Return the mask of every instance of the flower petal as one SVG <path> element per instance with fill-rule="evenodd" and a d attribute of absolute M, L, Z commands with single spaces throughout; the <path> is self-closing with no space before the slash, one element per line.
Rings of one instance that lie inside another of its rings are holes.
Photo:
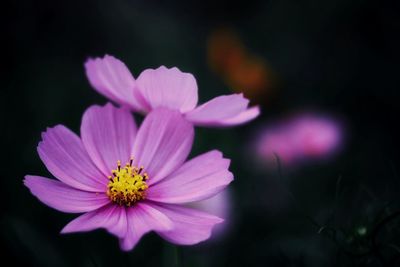
<path fill-rule="evenodd" d="M 223 219 L 207 213 L 177 205 L 170 205 L 154 205 L 154 207 L 166 215 L 174 224 L 174 229 L 167 231 L 157 231 L 158 234 L 165 239 L 175 244 L 184 245 L 191 245 L 196 244 L 209 238 L 213 228 L 216 224 L 223 222 Z"/>
<path fill-rule="evenodd" d="M 84 232 L 93 230 L 99 228 L 103 228 L 120 238 L 126 237 L 127 229 L 127 218 L 125 208 L 114 204 L 110 204 L 97 210 L 92 211 L 84 214 L 78 217 L 69 223 L 62 229 L 61 233 Z"/>
<path fill-rule="evenodd" d="M 137 129 L 133 118 L 131 114 L 128 110 L 121 108 L 117 108 L 109 104 L 102 106 L 92 106 L 87 109 L 83 116 L 81 127 L 81 134 L 83 143 L 94 163 L 101 169 L 105 176 L 111 175 L 111 170 L 116 169 L 117 167 L 117 161 L 120 160 L 122 165 L 128 162 L 132 154 L 133 145 Z"/>
<path fill-rule="evenodd" d="M 254 106 L 242 112 L 234 117 L 227 119 L 225 119 L 215 124 L 215 126 L 229 126 L 238 125 L 249 122 L 259 116 L 260 112 L 260 110 L 258 106 Z"/>
<path fill-rule="evenodd" d="M 153 109 L 159 107 L 165 107 L 185 112 L 189 111 L 195 108 L 198 100 L 198 90 L 196 81 L 192 74 L 182 72 L 176 67 L 169 69 L 164 66 L 162 66 L 156 69 L 148 69 L 143 71 L 139 76 L 136 84 L 138 90 L 146 101 Z"/>
<path fill-rule="evenodd" d="M 180 166 L 184 162 L 188 155 L 192 146 L 194 134 L 194 130 L 192 124 L 185 120 L 179 112 L 163 108 L 157 108 L 147 115 L 140 128 L 137 135 L 134 146 L 133 153 L 135 157 L 135 164 L 138 166 L 144 166 L 145 171 L 148 173 L 150 178 L 147 184 L 151 185 L 165 177 Z"/>
<path fill-rule="evenodd" d="M 224 159 L 221 152 L 217 151 L 211 151 L 201 155 L 185 163 L 176 171 L 158 183 L 149 187 L 147 191 L 147 199 L 154 201 L 166 203 L 184 203 L 207 199 L 224 189 L 233 179 L 233 175 L 228 169 L 230 162 L 228 159 Z"/>
<path fill-rule="evenodd" d="M 85 63 L 86 75 L 91 85 L 96 91 L 117 103 L 124 106 L 127 106 L 137 111 L 140 111 L 146 109 L 142 102 L 138 102 L 134 95 L 135 80 L 126 65 L 121 61 L 112 56 L 106 55 L 102 58 L 88 59 Z"/>
<path fill-rule="evenodd" d="M 225 219 L 224 222 L 217 225 L 213 229 L 213 234 L 212 239 L 216 240 L 222 237 L 223 235 L 227 234 L 231 227 L 234 220 L 233 211 L 232 190 L 231 192 L 230 188 L 226 188 L 214 196 L 210 198 L 200 201 L 192 202 L 185 205 L 186 207 L 191 208 L 205 212 Z"/>
<path fill-rule="evenodd" d="M 252 110 L 249 115 L 246 111 L 249 101 L 248 99 L 244 98 L 242 94 L 231 94 L 233 95 L 220 96 L 213 99 L 207 102 L 186 114 L 186 118 L 197 125 L 208 126 L 225 126 L 238 124 L 243 123 L 249 120 L 254 118 L 257 114 L 256 110 Z"/>
<path fill-rule="evenodd" d="M 42 140 L 38 146 L 38 152 L 41 159 L 52 174 L 61 181 L 75 188 L 88 191 L 101 192 L 105 191 L 107 183 L 107 179 L 96 167 L 91 160 L 78 136 L 62 125 L 58 125 L 53 128 L 47 129 L 47 131 L 42 134 Z"/>
<path fill-rule="evenodd" d="M 45 204 L 60 211 L 70 213 L 80 213 L 95 210 L 109 203 L 109 198 L 103 193 L 86 192 L 81 190 L 75 189 L 59 181 L 38 176 L 26 175 L 23 183 L 29 188 L 32 194 Z"/>
<path fill-rule="evenodd" d="M 142 236 L 152 230 L 159 231 L 167 231 L 172 229 L 173 225 L 170 219 L 162 213 L 157 209 L 156 209 L 149 204 L 143 203 L 138 203 L 133 207 L 126 209 L 127 215 L 128 225 L 127 234 L 125 238 L 120 239 L 120 243 L 121 249 L 126 251 L 131 250 L 135 246 Z"/>

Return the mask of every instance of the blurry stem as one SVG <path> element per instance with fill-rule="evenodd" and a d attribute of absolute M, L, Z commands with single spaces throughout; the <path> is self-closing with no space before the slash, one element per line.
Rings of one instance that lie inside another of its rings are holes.
<path fill-rule="evenodd" d="M 342 175 L 339 175 L 336 183 L 335 192 L 335 206 L 337 201 L 338 200 L 340 189 L 342 179 Z"/>
<path fill-rule="evenodd" d="M 178 267 L 180 266 L 179 255 L 179 250 L 178 246 L 174 246 L 174 265 L 172 266 Z"/>
<path fill-rule="evenodd" d="M 395 182 L 398 186 L 400 190 L 400 183 L 399 178 L 395 164 L 392 162 L 394 161 L 390 161 L 390 164 L 392 169 L 393 175 Z"/>
<path fill-rule="evenodd" d="M 372 200 L 377 200 L 378 198 L 370 189 L 363 184 L 360 185 L 361 189 L 362 190 L 367 193 Z"/>
<path fill-rule="evenodd" d="M 167 243 L 165 243 L 164 252 L 164 266 L 168 267 L 172 266 L 173 267 L 179 267 L 180 265 L 179 247 L 178 246 Z"/>
<path fill-rule="evenodd" d="M 277 170 L 280 182 L 281 181 L 283 181 L 284 186 L 296 209 L 303 217 L 310 221 L 313 225 L 319 229 L 321 228 L 321 227 L 318 222 L 316 222 L 314 218 L 312 216 L 308 215 L 306 211 L 305 211 L 298 205 L 295 197 L 289 186 L 288 182 L 284 178 L 282 171 L 282 166 L 281 161 L 277 153 L 274 152 L 274 155 L 276 159 L 277 165 Z"/>
<path fill-rule="evenodd" d="M 99 266 L 96 260 L 94 255 L 95 255 L 93 251 L 91 250 L 93 249 L 89 249 L 88 252 L 90 260 L 94 267 L 98 267 Z"/>
<path fill-rule="evenodd" d="M 335 190 L 334 203 L 333 205 L 331 218 L 328 219 L 328 221 L 335 222 L 336 215 L 338 207 L 338 202 L 340 189 L 342 178 L 342 177 L 343 176 L 339 175 L 337 180 L 336 183 Z"/>

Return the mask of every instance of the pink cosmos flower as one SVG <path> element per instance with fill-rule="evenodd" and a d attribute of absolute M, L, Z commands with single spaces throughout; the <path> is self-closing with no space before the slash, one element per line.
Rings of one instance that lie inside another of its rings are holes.
<path fill-rule="evenodd" d="M 210 198 L 225 188 L 233 179 L 233 175 L 228 169 L 230 161 L 223 158 L 219 151 L 210 151 L 185 162 L 191 149 L 194 133 L 193 126 L 183 118 L 179 112 L 161 108 L 156 109 L 148 114 L 138 130 L 130 112 L 124 108 L 115 108 L 110 103 L 105 106 L 92 106 L 84 113 L 81 126 L 81 139 L 62 124 L 49 129 L 41 135 L 43 139 L 38 146 L 38 153 L 47 168 L 58 180 L 30 175 L 25 176 L 24 183 L 37 198 L 47 205 L 62 212 L 73 213 L 84 213 L 65 226 L 60 233 L 82 232 L 102 228 L 119 238 L 121 249 L 131 250 L 145 233 L 155 231 L 163 238 L 175 244 L 186 245 L 195 244 L 209 238 L 214 225 L 223 222 L 220 218 L 204 212 L 183 206 L 189 203 Z"/>
<path fill-rule="evenodd" d="M 309 160 L 328 158 L 340 149 L 343 139 L 343 127 L 334 119 L 320 114 L 310 113 L 302 113 L 290 118 L 285 121 L 281 121 L 275 125 L 269 125 L 262 130 L 256 141 L 256 150 L 258 155 L 263 159 L 271 163 L 275 161 L 276 154 L 285 165 L 294 165 Z"/>
<path fill-rule="evenodd" d="M 328 157 L 339 149 L 343 138 L 343 130 L 340 124 L 335 119 L 318 114 L 304 114 L 295 119 L 292 126 L 294 130 L 292 141 L 294 145 L 298 150 L 302 156 L 310 158 L 317 158 Z"/>
<path fill-rule="evenodd" d="M 267 125 L 264 129 L 260 131 L 259 135 L 255 143 L 257 155 L 264 161 L 264 159 L 268 163 L 274 163 L 276 159 L 276 156 L 278 156 L 280 161 L 286 164 L 291 164 L 295 159 L 296 152 L 294 147 L 288 134 L 291 131 L 285 127 L 280 125 L 276 126 Z"/>
<path fill-rule="evenodd" d="M 164 107 L 176 110 L 182 113 L 186 119 L 196 125 L 205 126 L 231 126 L 245 123 L 257 117 L 260 112 L 258 106 L 248 108 L 249 101 L 240 94 L 225 95 L 217 97 L 197 107 L 198 97 L 198 90 L 196 81 L 192 74 L 182 72 L 176 67 L 169 69 L 163 66 L 156 69 L 147 69 L 142 72 L 136 80 L 134 78 L 124 63 L 111 56 L 107 55 L 102 58 L 89 59 L 85 64 L 86 72 L 89 81 L 93 88 L 101 94 L 115 102 L 136 112 L 147 113 L 156 108 L 160 107 Z"/>

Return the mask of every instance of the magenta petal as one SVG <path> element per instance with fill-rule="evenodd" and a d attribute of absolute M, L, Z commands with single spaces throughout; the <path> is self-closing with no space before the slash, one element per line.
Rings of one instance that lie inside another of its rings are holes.
<path fill-rule="evenodd" d="M 236 116 L 242 112 L 247 108 L 249 101 L 240 94 L 233 94 L 231 95 L 219 96 L 205 103 L 193 110 L 186 113 L 186 118 L 191 121 L 199 125 L 205 125 L 226 119 Z"/>
<path fill-rule="evenodd" d="M 38 146 L 38 152 L 40 157 L 50 172 L 61 181 L 75 188 L 87 191 L 103 192 L 106 190 L 107 180 L 105 176 L 101 173 L 93 163 L 86 151 L 79 137 L 62 125 L 59 125 L 51 128 L 42 134 L 42 140 Z"/>
<path fill-rule="evenodd" d="M 158 183 L 149 187 L 147 191 L 147 199 L 154 201 L 166 203 L 186 203 L 206 199 L 216 194 L 225 188 L 233 179 L 233 175 L 228 169 L 230 162 L 228 159 L 224 159 L 221 152 L 217 151 L 211 151 L 201 155 L 185 163 L 176 171 Z"/>
<path fill-rule="evenodd" d="M 104 228 L 104 229 L 120 238 L 125 237 L 127 230 L 127 218 L 125 208 L 114 204 L 110 204 L 101 208 L 84 214 L 78 217 L 69 223 L 62 229 L 61 233 L 84 232 L 89 231 L 100 228 Z"/>
<path fill-rule="evenodd" d="M 23 183 L 29 188 L 32 194 L 45 204 L 53 208 L 63 212 L 74 213 L 88 212 L 89 211 L 95 210 L 109 203 L 109 198 L 103 193 L 86 192 L 81 190 L 75 189 L 58 181 L 38 176 L 34 176 L 26 175 Z"/>
<path fill-rule="evenodd" d="M 192 74 L 182 72 L 176 67 L 169 69 L 163 66 L 162 66 L 157 69 L 148 69 L 143 71 L 139 76 L 136 83 L 137 89 L 152 108 L 165 107 L 185 112 L 189 111 L 195 108 L 198 100 L 197 85 L 196 81 Z"/>
<path fill-rule="evenodd" d="M 116 108 L 110 104 L 103 106 L 92 106 L 87 109 L 83 116 L 81 127 L 81 134 L 83 143 L 94 163 L 101 169 L 105 176 L 111 175 L 111 170 L 116 169 L 117 167 L 117 161 L 120 160 L 122 165 L 129 161 L 129 160 L 132 155 L 132 149 L 137 129 L 133 118 L 131 114 L 128 110 L 121 108 Z"/>
<path fill-rule="evenodd" d="M 138 203 L 134 206 L 126 209 L 127 213 L 128 227 L 127 233 L 125 238 L 120 239 L 120 243 L 121 249 L 126 251 L 131 250 L 135 246 L 142 236 L 152 230 L 157 231 L 167 231 L 172 229 L 173 227 L 171 220 L 157 209 L 156 209 L 149 204 L 143 203 Z"/>
<path fill-rule="evenodd" d="M 162 179 L 178 168 L 184 162 L 188 155 L 192 146 L 194 134 L 193 126 L 189 122 L 185 120 L 179 112 L 163 108 L 159 108 L 154 110 L 146 116 L 138 132 L 135 142 L 133 152 L 137 166 L 144 166 L 144 170 L 149 174 L 149 179 L 148 184 L 150 185 Z"/>
<path fill-rule="evenodd" d="M 206 124 L 209 126 L 231 126 L 238 125 L 249 122 L 259 116 L 260 112 L 260 110 L 258 106 L 254 106 L 246 110 L 231 118 L 225 119 L 214 123 Z"/>
<path fill-rule="evenodd" d="M 123 62 L 111 56 L 107 55 L 102 58 L 88 59 L 85 64 L 86 74 L 92 87 L 101 94 L 119 104 L 128 106 L 135 110 L 140 111 L 144 109 L 141 103 L 137 101 L 134 95 L 135 79 Z"/>
<path fill-rule="evenodd" d="M 212 214 L 225 219 L 224 222 L 217 225 L 213 229 L 213 234 L 212 239 L 216 239 L 220 238 L 227 233 L 232 226 L 232 221 L 234 220 L 233 211 L 234 206 L 233 205 L 231 191 L 227 188 L 214 196 L 210 198 L 200 201 L 193 202 L 186 205 L 185 206 L 208 213 Z"/>
<path fill-rule="evenodd" d="M 153 206 L 166 215 L 174 224 L 174 228 L 169 231 L 157 231 L 158 234 L 165 239 L 173 243 L 181 245 L 191 245 L 196 244 L 209 238 L 213 228 L 216 224 L 223 222 L 223 219 L 198 210 L 192 209 L 177 205 L 155 205 Z"/>

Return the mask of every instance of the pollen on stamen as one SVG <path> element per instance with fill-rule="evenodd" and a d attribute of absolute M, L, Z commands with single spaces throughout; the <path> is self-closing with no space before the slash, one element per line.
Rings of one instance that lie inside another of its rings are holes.
<path fill-rule="evenodd" d="M 139 175 L 143 170 L 144 168 L 145 167 L 141 166 L 138 171 Z"/>
<path fill-rule="evenodd" d="M 142 166 L 139 168 L 133 165 L 133 158 L 132 156 L 128 163 L 121 169 L 121 163 L 118 159 L 117 164 L 117 169 L 111 171 L 112 175 L 108 177 L 109 181 L 108 185 L 107 194 L 111 201 L 119 205 L 123 205 L 129 207 L 141 200 L 145 199 L 145 192 L 148 187 L 146 182 L 149 178 L 147 173 L 142 173 L 144 167 Z"/>

